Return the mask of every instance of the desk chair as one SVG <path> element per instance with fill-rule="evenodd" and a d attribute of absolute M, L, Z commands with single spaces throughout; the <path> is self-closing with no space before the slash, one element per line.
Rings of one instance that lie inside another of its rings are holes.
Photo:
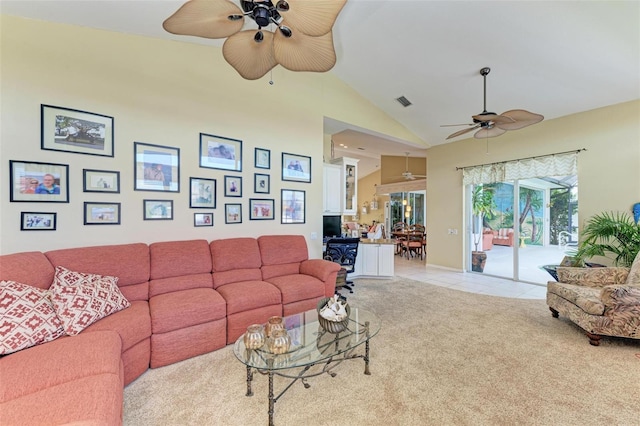
<path fill-rule="evenodd" d="M 324 259 L 340 264 L 347 271 L 347 275 L 355 271 L 355 264 L 358 251 L 359 238 L 335 238 L 327 241 Z M 348 289 L 350 293 L 354 293 L 352 287 L 354 285 L 353 281 L 347 279 L 345 284 L 342 288 Z M 337 294 L 338 289 L 336 289 Z"/>

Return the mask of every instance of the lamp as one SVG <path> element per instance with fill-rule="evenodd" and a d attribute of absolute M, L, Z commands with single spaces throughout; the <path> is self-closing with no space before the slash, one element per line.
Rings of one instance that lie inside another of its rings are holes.
<path fill-rule="evenodd" d="M 368 214 L 369 207 L 369 203 L 365 201 L 362 208 L 362 213 L 364 214 Z"/>
<path fill-rule="evenodd" d="M 377 196 L 375 193 L 374 196 L 370 204 L 370 210 L 377 210 L 378 208 L 378 201 Z"/>

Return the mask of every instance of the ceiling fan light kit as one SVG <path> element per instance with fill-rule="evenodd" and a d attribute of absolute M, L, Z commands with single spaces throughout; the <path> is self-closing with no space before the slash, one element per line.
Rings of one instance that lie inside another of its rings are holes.
<path fill-rule="evenodd" d="M 168 33 L 215 39 L 227 38 L 223 45 L 223 57 L 244 78 L 250 80 L 259 79 L 278 64 L 291 71 L 322 72 L 329 71 L 336 64 L 336 58 L 332 29 L 337 17 L 347 0 L 280 0 L 275 3 L 271 0 L 240 0 L 241 8 L 229 0 L 189 0 L 172 15 L 164 21 L 163 27 Z M 254 22 L 259 29 L 241 31 L 245 22 L 245 17 Z M 271 31 L 266 28 L 276 27 L 276 31 Z"/>
<path fill-rule="evenodd" d="M 521 129 L 530 125 L 535 124 L 543 120 L 544 116 L 521 109 L 516 109 L 507 111 L 501 114 L 497 114 L 493 112 L 488 112 L 486 108 L 486 77 L 490 72 L 490 67 L 485 67 L 480 70 L 480 75 L 482 75 L 484 80 L 484 105 L 483 112 L 472 116 L 473 123 L 456 125 L 452 126 L 470 126 L 467 128 L 453 133 L 446 138 L 448 140 L 462 135 L 477 129 L 473 136 L 477 139 L 482 139 L 500 136 L 508 131 Z"/>

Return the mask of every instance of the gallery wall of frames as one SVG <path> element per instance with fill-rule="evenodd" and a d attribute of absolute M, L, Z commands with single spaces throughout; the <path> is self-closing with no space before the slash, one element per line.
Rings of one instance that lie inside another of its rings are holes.
<path fill-rule="evenodd" d="M 82 215 L 78 216 L 86 226 L 121 225 L 123 209 L 135 209 L 144 221 L 171 221 L 178 210 L 189 210 L 193 216 L 193 227 L 212 227 L 222 223 L 226 225 L 241 224 L 243 220 L 260 221 L 278 220 L 282 224 L 304 224 L 306 220 L 306 192 L 300 184 L 311 183 L 312 169 L 311 157 L 289 152 L 278 152 L 262 147 L 255 147 L 251 150 L 244 149 L 242 140 L 228 136 L 200 133 L 199 140 L 191 141 L 198 146 L 198 159 L 187 159 L 199 163 L 200 176 L 184 176 L 181 172 L 181 151 L 179 147 L 132 141 L 133 159 L 130 170 L 82 168 L 82 200 L 72 200 L 82 206 Z M 114 135 L 115 118 L 101 113 L 84 111 L 65 106 L 56 106 L 41 104 L 41 134 L 40 149 L 67 153 L 115 158 Z M 10 202 L 21 203 L 70 203 L 70 164 L 34 161 L 27 159 L 9 159 Z M 53 207 L 40 210 L 26 208 L 20 212 L 20 230 L 25 231 L 57 231 L 58 214 Z M 121 174 L 133 177 L 134 190 L 147 192 L 140 205 L 129 205 L 121 200 L 104 199 L 104 194 L 121 194 Z M 188 192 L 188 203 L 178 203 L 170 194 Z M 282 182 L 279 194 L 271 189 L 272 178 Z M 243 172 L 243 164 L 252 164 L 256 172 Z M 209 171 L 217 171 L 214 177 Z"/>

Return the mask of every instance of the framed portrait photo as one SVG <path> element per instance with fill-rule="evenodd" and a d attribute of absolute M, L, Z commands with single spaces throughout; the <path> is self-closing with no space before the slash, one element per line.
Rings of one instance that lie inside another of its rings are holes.
<path fill-rule="evenodd" d="M 108 203 L 86 202 L 84 204 L 84 225 L 119 225 L 121 222 L 120 203 Z"/>
<path fill-rule="evenodd" d="M 254 168 L 270 169 L 270 160 L 271 162 L 270 154 L 270 150 L 266 149 L 259 148 L 255 148 L 254 157 L 255 157 Z"/>
<path fill-rule="evenodd" d="M 143 200 L 143 220 L 173 220 L 173 200 Z"/>
<path fill-rule="evenodd" d="M 190 208 L 205 208 L 216 209 L 216 179 L 211 179 L 192 177 L 190 179 Z"/>
<path fill-rule="evenodd" d="M 254 173 L 254 193 L 263 193 L 267 194 L 270 193 L 270 175 L 264 174 Z"/>
<path fill-rule="evenodd" d="M 207 168 L 218 169 L 241 172 L 242 170 L 242 141 L 240 140 L 200 133 L 200 167 Z"/>
<path fill-rule="evenodd" d="M 238 203 L 230 203 L 225 205 L 225 224 L 242 223 L 242 205 Z"/>
<path fill-rule="evenodd" d="M 39 231 L 56 230 L 57 213 L 49 212 L 21 212 L 21 231 Z"/>
<path fill-rule="evenodd" d="M 102 156 L 114 157 L 114 119 L 110 116 L 78 110 L 42 104 L 41 109 L 41 149 Z"/>
<path fill-rule="evenodd" d="M 18 161 L 10 160 L 10 202 L 58 202 L 69 203 L 69 169 L 68 165 L 60 164 Z"/>
<path fill-rule="evenodd" d="M 249 199 L 249 220 L 274 220 L 274 199 L 255 199 L 251 198 L 253 199 Z"/>
<path fill-rule="evenodd" d="M 213 213 L 194 213 L 194 226 L 197 227 L 209 226 L 213 226 Z"/>
<path fill-rule="evenodd" d="M 287 153 L 282 152 L 282 181 L 290 181 L 310 183 L 311 181 L 311 157 Z"/>
<path fill-rule="evenodd" d="M 116 193 L 120 193 L 120 172 L 118 171 L 83 169 L 83 192 L 95 192 Z"/>
<path fill-rule="evenodd" d="M 156 191 L 169 192 L 179 192 L 180 172 L 179 161 L 180 163 L 180 149 L 178 148 L 155 145 L 138 142 L 134 142 L 134 190 Z"/>
<path fill-rule="evenodd" d="M 242 197 L 242 177 L 238 176 L 226 176 L 225 174 L 224 179 L 225 190 L 224 193 L 225 197 Z"/>
<path fill-rule="evenodd" d="M 295 190 L 281 189 L 281 224 L 305 224 L 305 219 L 306 195 L 305 191 L 299 190 Z"/>

